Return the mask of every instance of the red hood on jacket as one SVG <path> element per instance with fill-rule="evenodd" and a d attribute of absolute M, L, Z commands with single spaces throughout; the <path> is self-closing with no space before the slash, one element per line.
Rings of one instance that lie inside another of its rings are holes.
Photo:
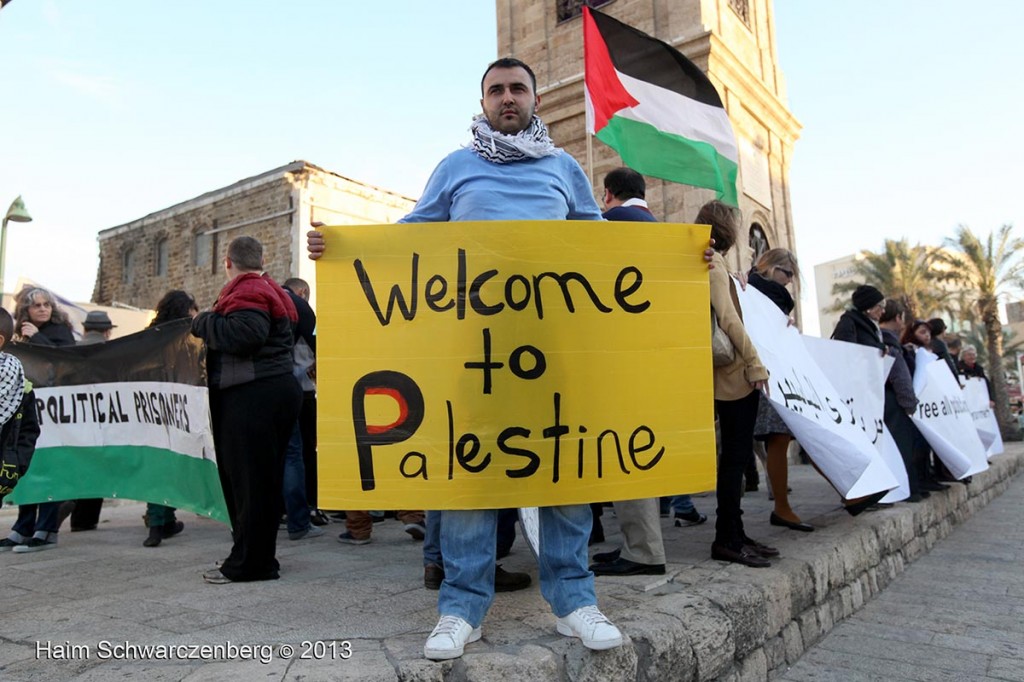
<path fill-rule="evenodd" d="M 286 317 L 293 323 L 297 323 L 298 315 L 293 302 L 284 290 L 266 274 L 258 274 L 253 272 L 240 275 L 232 279 L 222 290 L 213 308 L 214 312 L 225 315 L 232 312 L 248 309 L 262 310 L 268 313 L 272 319 Z"/>

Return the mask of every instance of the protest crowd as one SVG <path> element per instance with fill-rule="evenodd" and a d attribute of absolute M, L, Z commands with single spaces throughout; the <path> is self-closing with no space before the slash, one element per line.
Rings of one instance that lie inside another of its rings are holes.
<path fill-rule="evenodd" d="M 308 542 L 325 537 L 328 524 L 344 521 L 337 540 L 355 552 L 372 552 L 374 523 L 396 517 L 412 540 L 423 543 L 424 588 L 438 591 L 438 620 L 423 647 L 426 659 L 457 659 L 478 638 L 495 593 L 529 589 L 533 575 L 505 570 L 496 562 L 513 551 L 518 513 L 516 509 L 324 510 L 318 501 L 316 423 L 316 316 L 308 303 L 309 285 L 297 277 L 278 284 L 264 272 L 268 255 L 258 240 L 244 235 L 230 242 L 223 262 L 227 282 L 212 307 L 181 290 L 169 291 L 159 302 L 147 335 L 186 325 L 192 342 L 201 346 L 218 480 L 233 538 L 226 558 L 202 576 L 210 584 L 274 580 L 287 575 L 275 556 L 278 542 Z M 802 492 L 789 486 L 790 452 L 806 450 L 811 462 L 835 488 L 845 510 L 854 516 L 896 503 L 914 504 L 968 478 L 977 466 L 952 463 L 919 413 L 925 387 L 988 380 L 974 348 L 948 336 L 942 319 L 908 319 L 900 302 L 866 283 L 855 289 L 830 341 L 870 348 L 885 386 L 876 435 L 891 434 L 901 469 L 874 490 L 861 491 L 831 474 L 827 452 L 801 436 L 806 416 L 786 407 L 797 393 L 783 388 L 782 377 L 759 353 L 769 335 L 790 346 L 803 343 L 790 316 L 795 307 L 791 286 L 801 273 L 795 253 L 777 247 L 762 254 L 747 272 L 730 274 L 726 256 L 737 242 L 737 209 L 711 200 L 691 220 L 711 227 L 711 249 L 691 254 L 708 268 L 713 323 L 713 387 L 718 436 L 715 529 L 711 558 L 752 568 L 768 567 L 781 553 L 745 533 L 741 508 L 744 492 L 757 489 L 758 459 L 774 502 L 769 523 L 804 534 L 816 529 L 793 510 Z M 615 169 L 603 179 L 603 214 L 584 171 L 573 158 L 554 145 L 536 111 L 539 102 L 533 70 L 517 59 L 503 58 L 488 66 L 481 80 L 482 112 L 472 120 L 472 144 L 449 155 L 439 163 L 414 209 L 400 223 L 429 223 L 495 220 L 656 221 L 645 200 L 644 176 L 628 168 Z M 556 631 L 598 651 L 622 644 L 622 631 L 599 610 L 594 577 L 665 574 L 662 518 L 679 526 L 698 526 L 710 518 L 686 494 L 669 497 L 540 507 L 537 542 L 540 590 L 554 614 Z M 105 312 L 89 313 L 80 341 L 50 291 L 32 287 L 17 293 L 14 314 L 0 310 L 0 358 L 3 476 L 0 495 L 13 491 L 20 477 L 32 478 L 33 450 L 46 427 L 19 349 L 44 346 L 52 359 L 64 353 L 89 360 L 89 347 L 106 344 L 112 324 Z M 90 498 L 21 504 L 16 522 L 0 543 L 0 552 L 18 554 L 55 549 L 63 525 L 77 533 L 96 530 L 103 500 Z M 187 524 L 161 495 L 151 495 L 138 542 L 163 552 L 188 539 Z M 622 546 L 589 556 L 588 547 L 604 541 L 601 517 L 612 505 L 622 534 Z M 335 247 L 315 223 L 308 237 L 309 257 L 316 260 Z M 749 320 L 755 296 L 765 299 L 759 313 L 778 325 L 771 334 L 757 333 Z M 319 458 L 342 456 L 321 451 Z"/>

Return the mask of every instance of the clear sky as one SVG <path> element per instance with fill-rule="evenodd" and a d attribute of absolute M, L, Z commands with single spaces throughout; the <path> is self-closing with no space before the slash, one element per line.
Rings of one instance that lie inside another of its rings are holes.
<path fill-rule="evenodd" d="M 0 211 L 20 193 L 35 221 L 8 225 L 7 288 L 22 274 L 77 300 L 90 299 L 97 266 L 97 232 L 299 158 L 352 178 L 417 197 L 435 163 L 465 140 L 470 117 L 478 110 L 480 71 L 496 54 L 495 6 L 491 0 L 451 0 L 360 3 L 335 0 L 96 0 L 15 0 L 0 13 Z M 790 183 L 799 259 L 804 269 L 805 311 L 813 310 L 813 265 L 865 249 L 878 249 L 886 236 L 937 245 L 962 222 L 983 233 L 1009 221 L 1024 231 L 1021 179 L 1024 53 L 1018 33 L 1024 22 L 1024 2 L 777 0 L 774 4 L 779 60 L 787 82 L 789 106 L 804 127 L 794 151 Z M 804 315 L 806 331 L 817 333 L 816 315 Z"/>

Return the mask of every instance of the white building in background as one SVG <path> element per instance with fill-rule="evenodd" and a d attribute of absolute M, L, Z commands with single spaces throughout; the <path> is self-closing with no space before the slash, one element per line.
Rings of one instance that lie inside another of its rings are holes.
<path fill-rule="evenodd" d="M 832 333 L 848 301 L 843 301 L 844 305 L 843 309 L 836 310 L 832 308 L 840 298 L 833 294 L 833 287 L 839 284 L 859 280 L 854 264 L 861 259 L 860 254 L 847 256 L 814 266 L 815 290 L 817 299 L 820 336 L 827 339 Z"/>

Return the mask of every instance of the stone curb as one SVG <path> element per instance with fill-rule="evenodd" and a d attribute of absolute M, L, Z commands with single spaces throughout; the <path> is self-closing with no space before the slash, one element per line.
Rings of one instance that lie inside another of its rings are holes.
<path fill-rule="evenodd" d="M 901 505 L 822 528 L 768 569 L 756 570 L 739 567 L 708 576 L 698 571 L 678 571 L 650 593 L 643 603 L 617 609 L 602 599 L 603 609 L 627 634 L 627 642 L 617 650 L 590 653 L 578 641 L 538 638 L 535 642 L 509 641 L 488 637 L 454 662 L 433 663 L 422 658 L 422 636 L 385 642 L 384 646 L 399 680 L 411 682 L 481 680 L 634 680 L 643 681 L 678 680 L 734 682 L 771 679 L 797 661 L 803 652 L 861 607 L 953 529 L 1005 491 L 1024 464 L 1024 451 L 1016 447 L 992 461 L 989 470 L 974 477 L 969 485 L 954 484 L 945 492 L 916 505 Z"/>

